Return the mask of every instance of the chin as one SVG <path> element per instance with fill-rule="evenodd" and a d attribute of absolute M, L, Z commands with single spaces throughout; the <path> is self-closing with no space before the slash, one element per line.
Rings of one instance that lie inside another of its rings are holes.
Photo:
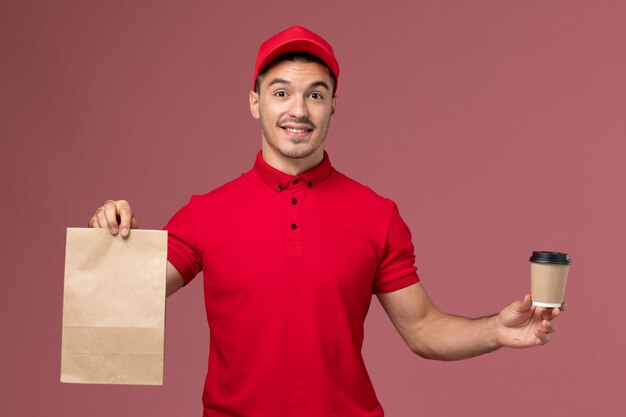
<path fill-rule="evenodd" d="M 294 150 L 290 151 L 281 151 L 281 153 L 284 157 L 292 159 L 303 159 L 313 154 L 315 150 Z"/>
<path fill-rule="evenodd" d="M 305 158 L 309 156 L 315 152 L 317 148 L 310 146 L 312 144 L 302 141 L 299 143 L 295 143 L 290 140 L 287 140 L 275 148 L 279 153 L 285 157 L 293 159 L 300 159 Z"/>

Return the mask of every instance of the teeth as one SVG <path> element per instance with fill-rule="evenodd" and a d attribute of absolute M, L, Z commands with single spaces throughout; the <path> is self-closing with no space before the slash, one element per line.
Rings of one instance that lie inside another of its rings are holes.
<path fill-rule="evenodd" d="M 290 132 L 297 133 L 303 133 L 307 131 L 309 129 L 302 129 L 292 128 L 286 127 L 285 129 Z"/>

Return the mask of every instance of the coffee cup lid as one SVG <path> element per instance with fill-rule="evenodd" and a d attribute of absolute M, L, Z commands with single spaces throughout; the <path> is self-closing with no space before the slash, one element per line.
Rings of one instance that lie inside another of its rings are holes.
<path fill-rule="evenodd" d="M 533 251 L 533 253 L 529 260 L 535 263 L 557 264 L 564 265 L 571 265 L 572 262 L 568 254 L 564 253 L 557 252 L 543 251 Z"/>

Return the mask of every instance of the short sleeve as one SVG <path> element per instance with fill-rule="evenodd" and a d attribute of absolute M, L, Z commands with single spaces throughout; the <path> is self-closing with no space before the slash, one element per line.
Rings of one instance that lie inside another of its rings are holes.
<path fill-rule="evenodd" d="M 383 253 L 378 265 L 375 276 L 373 287 L 373 293 L 380 293 L 391 292 L 405 287 L 419 281 L 415 264 L 414 247 L 412 241 L 411 233 L 408 227 L 401 217 L 396 204 L 392 202 L 391 212 L 387 224 L 387 230 Z"/>
<path fill-rule="evenodd" d="M 202 270 L 202 259 L 197 249 L 198 247 L 196 242 L 193 209 L 192 205 L 193 199 L 172 217 L 164 228 L 168 233 L 168 260 L 178 271 L 181 275 L 186 285 Z"/>

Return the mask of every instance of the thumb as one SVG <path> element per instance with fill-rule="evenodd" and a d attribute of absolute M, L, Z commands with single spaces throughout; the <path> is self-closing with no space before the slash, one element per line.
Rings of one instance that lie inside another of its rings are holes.
<path fill-rule="evenodd" d="M 517 326 L 527 319 L 530 315 L 531 306 L 532 304 L 530 295 L 525 295 L 522 300 L 516 300 L 501 311 L 500 316 L 501 323 L 506 327 L 513 327 Z"/>
<path fill-rule="evenodd" d="M 532 304 L 532 300 L 530 295 L 528 294 L 526 294 L 523 299 L 520 306 L 520 311 L 527 311 L 531 308 Z"/>
<path fill-rule="evenodd" d="M 531 296 L 527 294 L 522 300 L 516 300 L 507 307 L 507 309 L 514 313 L 523 313 L 527 311 L 531 308 L 532 305 Z"/>

